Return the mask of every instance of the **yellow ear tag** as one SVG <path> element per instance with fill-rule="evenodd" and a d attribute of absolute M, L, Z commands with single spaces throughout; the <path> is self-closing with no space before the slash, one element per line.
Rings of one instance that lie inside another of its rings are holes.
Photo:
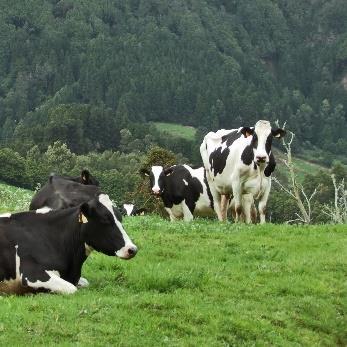
<path fill-rule="evenodd" d="M 86 217 L 83 213 L 80 213 L 79 216 L 79 222 L 84 224 L 87 223 L 88 223 L 88 219 Z"/>

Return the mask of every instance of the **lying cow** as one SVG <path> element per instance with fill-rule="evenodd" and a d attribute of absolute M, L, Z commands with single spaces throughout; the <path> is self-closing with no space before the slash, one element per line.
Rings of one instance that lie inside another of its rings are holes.
<path fill-rule="evenodd" d="M 256 124 L 254 128 L 244 127 L 238 129 L 226 130 L 220 130 L 216 132 L 211 132 L 206 135 L 201 145 L 200 150 L 214 202 L 214 207 L 219 220 L 225 220 L 227 216 L 227 202 L 232 196 L 234 201 L 236 222 L 239 220 L 244 212 L 246 224 L 251 222 L 251 207 L 254 199 L 259 200 L 258 208 L 260 216 L 260 222 L 265 223 L 265 211 L 267 202 L 271 187 L 271 180 L 270 175 L 274 171 L 276 164 L 271 148 L 273 138 L 280 138 L 286 134 L 283 129 L 272 129 L 268 121 L 259 120 Z"/>
<path fill-rule="evenodd" d="M 213 200 L 206 180 L 204 167 L 194 169 L 187 165 L 176 165 L 166 169 L 161 166 L 152 166 L 150 171 L 145 169 L 140 171 L 147 176 L 149 176 L 151 189 L 154 194 L 162 199 L 164 206 L 170 217 L 171 222 L 183 217 L 184 221 L 191 221 L 194 214 L 208 214 L 213 213 Z"/>
<path fill-rule="evenodd" d="M 84 202 L 88 201 L 100 192 L 99 186 L 91 185 L 86 185 L 58 176 L 50 176 L 49 181 L 35 194 L 30 203 L 29 210 L 37 210 L 45 207 L 56 210 L 76 206 Z"/>
<path fill-rule="evenodd" d="M 47 291 L 66 294 L 72 294 L 77 290 L 76 286 L 80 278 L 82 266 L 92 248 L 109 256 L 116 256 L 122 259 L 129 259 L 135 256 L 137 252 L 137 248 L 132 242 L 126 233 L 122 225 L 113 212 L 112 202 L 106 194 L 100 194 L 93 199 L 78 206 L 57 211 L 52 211 L 45 214 L 37 213 L 33 211 L 13 214 L 0 218 L 0 292 L 7 293 L 17 293 L 41 291 Z"/>
<path fill-rule="evenodd" d="M 67 176 L 62 176 L 62 178 L 79 183 L 86 185 L 92 185 L 99 186 L 99 183 L 97 179 L 93 176 L 92 176 L 88 170 L 84 169 L 83 171 L 82 169 L 80 176 L 75 177 Z"/>

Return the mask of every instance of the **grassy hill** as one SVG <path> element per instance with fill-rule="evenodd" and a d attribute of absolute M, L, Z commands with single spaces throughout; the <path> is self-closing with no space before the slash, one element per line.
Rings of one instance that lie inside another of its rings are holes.
<path fill-rule="evenodd" d="M 347 308 L 345 283 L 347 263 L 346 253 L 347 235 L 346 226 L 312 226 L 308 227 L 281 225 L 250 226 L 222 223 L 212 220 L 197 220 L 189 224 L 181 222 L 172 223 L 155 216 L 125 218 L 123 225 L 139 248 L 139 254 L 132 261 L 125 261 L 93 253 L 85 264 L 82 275 L 90 281 L 90 287 L 82 289 L 72 296 L 42 294 L 22 297 L 1 297 L 0 326 L 0 345 L 9 345 L 15 340 L 17 345 L 52 345 L 58 342 L 62 345 L 77 344 L 99 346 L 111 345 L 126 346 L 188 346 L 267 345 L 286 346 L 290 345 L 311 346 L 315 345 L 342 346 L 347 344 L 346 319 Z M 1 200 L 1 210 L 24 209 L 32 192 L 0 185 L 2 196 L 8 196 L 7 203 Z"/>

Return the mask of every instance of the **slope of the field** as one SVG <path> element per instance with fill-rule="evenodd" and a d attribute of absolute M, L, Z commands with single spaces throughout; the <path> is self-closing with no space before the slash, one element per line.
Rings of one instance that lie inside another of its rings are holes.
<path fill-rule="evenodd" d="M 22 297 L 0 296 L 0 345 L 62 345 L 173 346 L 261 346 L 265 345 L 282 346 L 294 345 L 307 346 L 345 346 L 347 342 L 347 290 L 345 285 L 347 264 L 347 227 L 330 225 L 305 227 L 282 225 L 249 226 L 222 223 L 212 220 L 196 220 L 191 223 L 171 223 L 156 216 L 126 217 L 123 223 L 128 233 L 139 248 L 139 254 L 129 262 L 93 253 L 85 264 L 82 275 L 90 281 L 90 285 L 71 296 L 43 294 Z M 1 185 L 0 191 L 7 190 L 15 201 L 1 202 L 1 210 L 24 209 L 31 193 Z"/>

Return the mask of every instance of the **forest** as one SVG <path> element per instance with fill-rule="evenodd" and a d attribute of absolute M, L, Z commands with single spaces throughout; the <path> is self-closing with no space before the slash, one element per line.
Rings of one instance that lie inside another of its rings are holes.
<path fill-rule="evenodd" d="M 82 167 L 89 167 L 97 173 L 114 198 L 124 200 L 138 183 L 137 171 L 153 146 L 160 146 L 175 153 L 178 162 L 201 163 L 198 148 L 203 136 L 208 131 L 254 124 L 257 119 L 277 120 L 296 134 L 293 150 L 296 155 L 308 158 L 328 168 L 339 166 L 338 161 L 346 162 L 347 132 L 347 8 L 344 0 L 316 1 L 284 0 L 83 0 L 2 0 L 0 6 L 0 180 L 32 189 L 45 180 L 50 172 L 75 173 Z M 191 126 L 197 129 L 194 139 L 183 140 L 159 131 L 154 122 L 165 122 Z M 329 174 L 310 173 L 327 182 Z"/>

